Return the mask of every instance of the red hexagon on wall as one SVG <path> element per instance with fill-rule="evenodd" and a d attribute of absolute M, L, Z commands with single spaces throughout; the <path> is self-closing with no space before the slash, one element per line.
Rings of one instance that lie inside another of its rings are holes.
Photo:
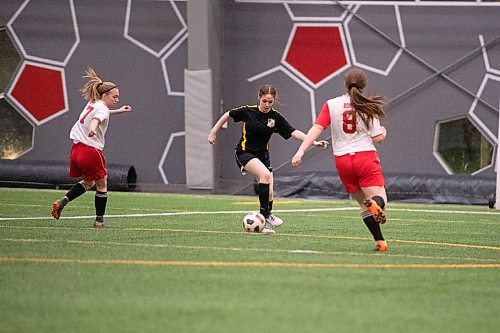
<path fill-rule="evenodd" d="M 13 83 L 7 94 L 15 105 L 31 119 L 35 125 L 40 125 L 50 120 L 67 111 L 67 101 L 64 69 L 52 66 L 30 62 L 25 62 L 14 78 Z"/>
<path fill-rule="evenodd" d="M 349 66 L 349 61 L 345 44 L 342 28 L 340 24 L 304 25 L 295 25 L 288 42 L 283 58 L 283 62 L 290 67 L 313 86 L 317 87 L 340 71 Z"/>

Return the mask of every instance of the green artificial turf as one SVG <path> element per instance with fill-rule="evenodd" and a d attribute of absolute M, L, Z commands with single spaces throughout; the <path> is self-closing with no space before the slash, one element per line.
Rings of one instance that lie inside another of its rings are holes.
<path fill-rule="evenodd" d="M 109 193 L 106 222 L 112 224 L 108 230 L 93 230 L 94 197 L 91 191 L 65 207 L 59 222 L 50 218 L 51 203 L 63 195 L 63 191 L 0 188 L 0 332 L 340 332 L 494 332 L 500 324 L 500 212 L 481 206 L 435 205 L 389 203 L 387 211 L 388 221 L 382 228 L 389 243 L 389 253 L 373 252 L 373 240 L 360 218 L 357 206 L 353 201 L 307 200 L 275 198 L 274 213 L 286 221 L 273 236 L 242 232 L 241 222 L 245 212 L 259 208 L 255 197 L 208 195 L 204 196 L 114 192 Z"/>

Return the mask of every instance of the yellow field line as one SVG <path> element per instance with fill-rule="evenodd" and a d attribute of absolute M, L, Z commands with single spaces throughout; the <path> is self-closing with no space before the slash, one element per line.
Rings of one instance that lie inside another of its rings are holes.
<path fill-rule="evenodd" d="M 274 253 L 303 253 L 323 255 L 338 255 L 361 256 L 366 256 L 381 255 L 393 257 L 400 257 L 408 259 L 443 260 L 479 261 L 493 263 L 497 262 L 497 259 L 487 258 L 453 257 L 431 256 L 414 255 L 391 253 L 375 253 L 332 251 L 324 251 L 305 249 L 307 250 L 294 249 L 281 249 L 259 248 L 220 247 L 197 246 L 189 245 L 154 244 L 146 243 L 135 243 L 108 241 L 82 240 L 65 240 L 43 239 L 31 239 L 23 238 L 19 239 L 9 238 L 0 239 L 0 241 L 8 242 L 35 243 L 62 243 L 88 245 L 101 245 L 122 246 L 145 247 L 160 248 L 183 249 L 206 250 L 235 251 L 248 251 L 246 252 L 256 251 Z"/>
<path fill-rule="evenodd" d="M 297 268 L 360 268 L 358 269 L 379 268 L 432 269 L 469 268 L 500 268 L 500 264 L 332 264 L 310 263 L 294 263 L 272 262 L 235 262 L 213 261 L 170 261 L 148 260 L 132 260 L 110 259 L 82 259 L 60 258 L 43 258 L 29 257 L 25 258 L 21 257 L 0 257 L 0 262 L 5 263 L 22 263 L 45 264 L 86 264 L 109 265 L 119 265 L 178 266 L 225 267 L 274 267 Z"/>
<path fill-rule="evenodd" d="M 387 241 L 390 243 L 403 243 L 418 244 L 431 245 L 446 246 L 455 247 L 472 248 L 494 250 L 500 250 L 500 247 L 494 246 L 489 246 L 475 245 L 455 243 L 436 242 L 430 241 L 401 240 L 394 240 L 388 239 Z M 357 240 L 368 240 L 372 238 L 353 237 L 343 236 L 319 235 L 308 235 L 280 234 L 286 236 L 304 237 L 329 238 L 340 239 Z"/>

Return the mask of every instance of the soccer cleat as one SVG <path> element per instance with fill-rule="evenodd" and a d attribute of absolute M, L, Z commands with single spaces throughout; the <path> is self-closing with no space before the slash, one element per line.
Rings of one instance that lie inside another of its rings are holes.
<path fill-rule="evenodd" d="M 54 219 L 58 220 L 60 217 L 60 215 L 64 207 L 59 201 L 55 201 L 53 204 L 51 214 Z"/>
<path fill-rule="evenodd" d="M 262 231 L 261 232 L 261 233 L 266 234 L 275 234 L 275 231 L 272 229 L 266 226 L 267 227 L 264 227 Z"/>
<path fill-rule="evenodd" d="M 374 251 L 382 252 L 384 252 L 388 251 L 388 246 L 387 241 L 383 240 L 379 240 L 377 241 L 376 242 L 376 249 L 375 247 Z"/>
<path fill-rule="evenodd" d="M 277 227 L 283 224 L 283 220 L 277 217 L 272 214 L 268 217 L 266 218 L 266 222 L 270 224 L 274 227 Z"/>
<path fill-rule="evenodd" d="M 364 204 L 368 209 L 374 218 L 378 223 L 383 224 L 386 222 L 386 217 L 384 211 L 373 199 L 367 198 L 364 202 Z"/>
<path fill-rule="evenodd" d="M 95 221 L 93 227 L 96 229 L 105 229 L 111 227 L 107 224 L 106 224 L 102 221 Z"/>

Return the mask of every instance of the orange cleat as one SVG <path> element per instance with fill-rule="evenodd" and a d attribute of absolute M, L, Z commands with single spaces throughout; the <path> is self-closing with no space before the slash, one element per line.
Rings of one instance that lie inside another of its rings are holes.
<path fill-rule="evenodd" d="M 369 198 L 367 198 L 364 202 L 364 204 L 378 223 L 383 224 L 386 222 L 386 217 L 384 211 L 373 199 Z"/>
<path fill-rule="evenodd" d="M 388 246 L 387 241 L 383 240 L 378 240 L 380 241 L 376 241 L 376 249 L 375 247 L 374 251 L 383 252 L 387 252 L 388 250 Z"/>
<path fill-rule="evenodd" d="M 60 217 L 60 215 L 64 207 L 64 206 L 59 203 L 59 201 L 55 201 L 53 204 L 51 214 L 54 219 L 58 220 Z"/>

